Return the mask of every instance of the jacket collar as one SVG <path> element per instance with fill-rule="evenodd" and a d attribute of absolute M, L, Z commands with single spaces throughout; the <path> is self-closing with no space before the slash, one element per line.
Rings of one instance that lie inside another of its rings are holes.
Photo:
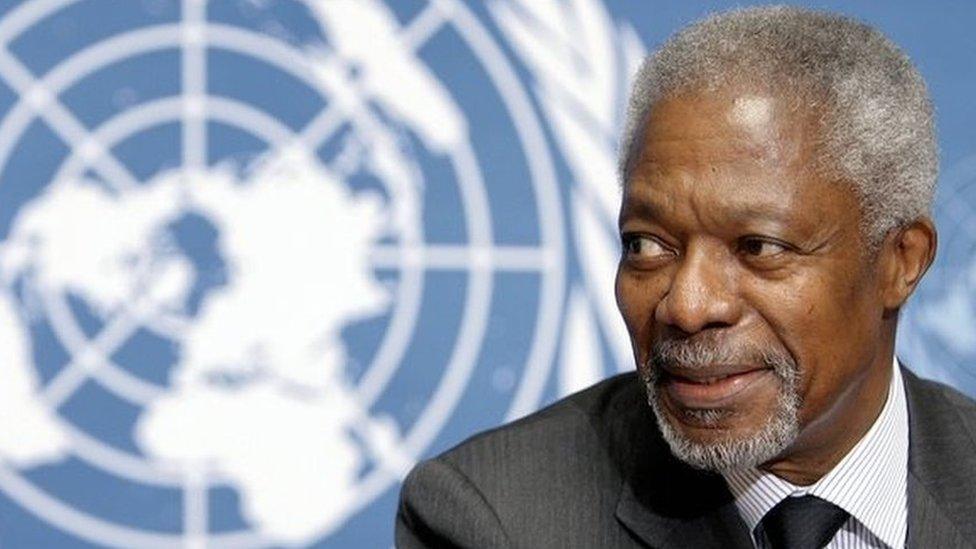
<path fill-rule="evenodd" d="M 635 382 L 630 392 L 614 404 L 616 420 L 611 427 L 610 450 L 620 468 L 622 485 L 616 509 L 616 517 L 631 533 L 650 547 L 661 548 L 694 547 L 699 548 L 752 547 L 751 537 L 734 504 L 734 499 L 721 475 L 696 470 L 674 458 L 656 428 L 656 421 L 639 384 Z"/>
<path fill-rule="evenodd" d="M 722 502 L 723 498 L 709 498 L 708 504 L 694 509 L 683 507 L 666 511 L 655 510 L 639 497 L 629 484 L 625 484 L 616 511 L 617 519 L 630 531 L 650 547 L 659 548 L 728 548 L 732 547 L 751 548 L 752 544 L 750 534 L 720 476 L 717 480 L 722 484 L 702 490 L 700 486 L 690 487 L 686 491 L 674 493 L 668 499 L 665 493 L 657 494 L 664 499 L 682 500 L 689 497 L 702 496 L 711 493 L 727 496 L 729 500 Z"/>
<path fill-rule="evenodd" d="M 963 415 L 960 409 L 967 406 L 974 410 L 972 402 L 951 390 L 920 379 L 903 367 L 909 414 L 910 443 L 908 485 L 908 547 L 934 547 L 970 546 L 976 534 L 976 524 L 972 520 L 976 499 L 976 483 L 973 479 L 973 472 L 976 468 L 976 445 L 973 438 L 974 414 Z"/>

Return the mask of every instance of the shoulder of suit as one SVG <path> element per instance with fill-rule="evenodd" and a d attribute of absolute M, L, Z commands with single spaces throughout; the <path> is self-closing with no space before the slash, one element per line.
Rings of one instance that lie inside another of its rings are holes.
<path fill-rule="evenodd" d="M 445 462 L 486 491 L 504 492 L 538 490 L 544 493 L 556 486 L 568 486 L 568 479 L 588 478 L 607 487 L 617 484 L 622 469 L 632 458 L 636 446 L 656 436 L 656 426 L 643 389 L 635 373 L 615 376 L 560 400 L 521 419 L 473 436 L 433 459 Z M 645 424 L 647 429 L 634 427 Z"/>
<path fill-rule="evenodd" d="M 923 383 L 930 386 L 934 391 L 938 392 L 948 401 L 950 405 L 957 409 L 965 416 L 972 419 L 976 419 L 976 401 L 953 387 L 929 380 L 923 380 Z"/>
<path fill-rule="evenodd" d="M 645 406 L 643 392 L 634 372 L 611 377 L 583 390 L 563 398 L 529 415 L 501 426 L 476 434 L 444 453 L 441 457 L 453 461 L 461 459 L 467 454 L 480 452 L 492 447 L 517 445 L 523 449 L 543 445 L 553 448 L 552 441 L 571 432 L 598 432 L 608 427 L 622 416 L 634 412 L 636 408 Z"/>
<path fill-rule="evenodd" d="M 920 378 L 909 370 L 904 373 L 910 406 L 914 404 L 917 408 L 924 408 L 929 415 L 942 421 L 949 421 L 962 427 L 967 431 L 971 439 L 976 441 L 976 401 L 954 388 L 936 381 Z"/>
<path fill-rule="evenodd" d="M 629 539 L 629 535 L 616 523 L 615 514 L 623 478 L 635 457 L 640 440 L 655 439 L 653 416 L 636 375 L 628 374 L 608 379 L 514 422 L 473 436 L 445 453 L 419 464 L 405 481 L 402 498 L 402 516 L 437 515 L 429 502 L 449 502 L 439 507 L 452 516 L 461 514 L 474 517 L 523 546 L 617 546 L 616 537 Z M 466 529 L 471 528 L 472 520 L 463 520 Z"/>
<path fill-rule="evenodd" d="M 909 470 L 915 485 L 909 484 L 909 497 L 914 503 L 909 515 L 915 517 L 913 524 L 920 536 L 955 531 L 960 539 L 976 539 L 976 524 L 971 520 L 976 510 L 976 482 L 971 473 L 976 467 L 976 402 L 955 389 L 934 381 L 920 379 L 909 371 L 903 370 L 908 403 L 910 448 Z M 910 544 L 929 547 L 951 545 L 926 539 L 926 543 Z"/>

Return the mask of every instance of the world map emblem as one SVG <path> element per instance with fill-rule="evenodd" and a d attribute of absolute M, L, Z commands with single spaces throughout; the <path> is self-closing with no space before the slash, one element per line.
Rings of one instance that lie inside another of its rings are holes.
<path fill-rule="evenodd" d="M 629 364 L 608 287 L 615 260 L 613 136 L 627 75 L 643 51 L 635 35 L 613 25 L 600 2 L 582 2 L 553 18 L 555 2 L 497 2 L 474 6 L 453 0 L 389 2 L 25 0 L 5 8 L 0 18 L 0 348 L 0 511 L 5 528 L 0 541 L 45 546 L 177 547 L 360 546 L 391 530 L 397 483 L 416 460 L 471 432 L 526 414 L 551 397 L 578 388 Z M 598 64 L 580 67 L 576 50 L 538 55 L 540 43 L 573 34 Z M 590 98 L 581 111 L 573 94 Z"/>

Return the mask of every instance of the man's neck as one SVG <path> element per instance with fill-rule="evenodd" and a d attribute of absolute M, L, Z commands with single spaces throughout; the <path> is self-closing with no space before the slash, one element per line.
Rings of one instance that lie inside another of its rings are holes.
<path fill-rule="evenodd" d="M 760 469 L 771 473 L 797 486 L 808 486 L 818 481 L 838 464 L 865 435 L 878 418 L 887 400 L 892 374 L 893 348 L 873 367 L 866 372 L 863 378 L 854 383 L 840 396 L 830 412 L 824 416 L 816 423 L 803 426 L 800 434 L 784 455 L 762 465 Z"/>

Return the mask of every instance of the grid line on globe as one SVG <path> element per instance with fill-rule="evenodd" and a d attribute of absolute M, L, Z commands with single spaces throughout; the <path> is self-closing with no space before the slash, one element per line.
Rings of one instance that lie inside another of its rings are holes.
<path fill-rule="evenodd" d="M 348 396 L 355 410 L 347 424 L 379 464 L 361 479 L 331 521 L 308 519 L 306 524 L 275 523 L 262 530 L 210 533 L 208 491 L 215 483 L 240 482 L 207 464 L 149 460 L 101 441 L 59 415 L 58 409 L 91 379 L 122 400 L 142 409 L 167 396 L 168 388 L 134 374 L 112 358 L 143 328 L 178 342 L 194 329 L 193 321 L 165 300 L 188 293 L 178 265 L 172 268 L 174 280 L 152 278 L 161 259 L 151 253 L 135 254 L 127 268 L 150 284 L 141 299 L 111 302 L 99 330 L 90 334 L 67 293 L 39 292 L 39 302 L 16 306 L 43 316 L 71 359 L 40 390 L 39 402 L 47 409 L 64 439 L 62 448 L 50 455 L 73 455 L 96 469 L 129 481 L 181 489 L 183 512 L 182 532 L 164 533 L 118 524 L 76 508 L 39 488 L 0 458 L 0 490 L 53 525 L 96 543 L 121 546 L 259 546 L 279 540 L 307 542 L 327 533 L 393 485 L 443 428 L 474 371 L 490 313 L 494 274 L 505 271 L 538 275 L 542 292 L 528 363 L 507 412 L 520 415 L 538 404 L 551 362 L 564 285 L 561 215 L 549 152 L 521 86 L 489 35 L 461 2 L 432 1 L 399 31 L 401 41 L 415 51 L 447 24 L 457 30 L 498 87 L 526 155 L 538 209 L 540 243 L 526 245 L 496 244 L 493 239 L 489 198 L 469 136 L 445 144 L 443 152 L 456 174 L 469 235 L 465 244 L 430 244 L 425 241 L 423 212 L 415 195 L 423 190 L 423 172 L 380 174 L 386 193 L 399 198 L 395 236 L 371 244 L 367 259 L 371 270 L 394 272 L 388 325 L 371 363 Z M 195 196 L 193 184 L 225 178 L 240 186 L 234 177 L 286 171 L 296 164 L 315 175 L 338 183 L 362 166 L 353 161 L 325 165 L 315 151 L 346 125 L 353 127 L 352 148 L 372 149 L 412 165 L 398 145 L 398 132 L 419 130 L 408 122 L 395 127 L 362 99 L 367 94 L 346 62 L 324 48 L 305 51 L 267 34 L 206 20 L 206 1 L 185 0 L 177 22 L 144 26 L 97 41 L 37 76 L 7 47 L 31 27 L 65 9 L 85 6 L 86 0 L 32 0 L 11 9 L 0 22 L 0 78 L 20 96 L 0 122 L 0 166 L 4 169 L 39 116 L 70 149 L 42 193 L 57 197 L 53 189 L 68 188 L 82 197 L 105 197 L 106 203 L 156 187 L 196 209 L 210 202 Z M 458 335 L 428 405 L 403 436 L 390 423 L 370 418 L 370 410 L 400 366 L 416 326 L 424 290 L 425 271 L 463 272 L 467 280 Z M 90 76 L 142 55 L 165 50 L 180 51 L 180 95 L 157 98 L 131 106 L 88 128 L 60 96 Z M 252 104 L 207 92 L 208 51 L 222 50 L 261 60 L 307 86 L 328 103 L 299 131 Z M 137 175 L 112 152 L 132 139 L 173 122 L 180 127 L 181 148 L 172 165 L 146 177 Z M 267 151 L 244 166 L 216 165 L 208 151 L 214 122 L 243 131 L 263 142 Z M 17 280 L 24 264 L 9 241 L 0 250 L 0 294 L 9 302 L 28 294 Z M 303 372 L 275 382 L 302 390 Z M 174 242 L 163 242 L 163 256 L 174 251 Z M 26 457 L 24 463 L 43 464 L 46 459 Z M 184 212 L 158 213 L 165 219 Z M 246 370 L 243 377 L 266 375 Z"/>

